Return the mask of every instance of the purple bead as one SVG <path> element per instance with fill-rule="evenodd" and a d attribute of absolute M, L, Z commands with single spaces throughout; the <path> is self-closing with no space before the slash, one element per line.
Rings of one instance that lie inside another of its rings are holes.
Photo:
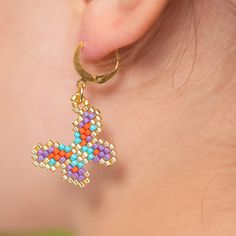
<path fill-rule="evenodd" d="M 110 151 L 106 146 L 103 151 L 105 154 L 110 153 Z"/>
<path fill-rule="evenodd" d="M 74 178 L 78 179 L 79 178 L 79 174 L 78 173 L 74 173 L 73 176 Z"/>
<path fill-rule="evenodd" d="M 89 142 L 93 139 L 92 138 L 91 136 L 87 136 L 86 141 Z"/>
<path fill-rule="evenodd" d="M 72 170 L 73 167 L 70 165 L 69 165 L 65 168 L 67 168 L 67 172 L 68 171 Z"/>
<path fill-rule="evenodd" d="M 107 162 L 111 157 L 110 154 L 106 154 L 104 157 L 104 158 Z"/>
<path fill-rule="evenodd" d="M 66 158 L 65 157 L 61 157 L 59 160 L 60 163 L 64 163 L 66 160 Z"/>
<path fill-rule="evenodd" d="M 93 160 L 95 163 L 99 162 L 100 158 L 97 156 L 95 156 Z"/>
<path fill-rule="evenodd" d="M 48 151 L 44 151 L 43 154 L 44 157 L 46 157 L 50 154 L 49 153 Z"/>
<path fill-rule="evenodd" d="M 84 127 L 84 123 L 80 122 L 78 126 L 80 127 L 78 128 L 83 128 Z"/>
<path fill-rule="evenodd" d="M 105 150 L 104 149 L 104 146 L 102 145 L 101 145 L 97 148 L 101 151 Z"/>
<path fill-rule="evenodd" d="M 94 113 L 90 113 L 92 114 L 89 114 L 89 119 L 91 120 L 95 118 L 95 114 Z"/>
<path fill-rule="evenodd" d="M 42 155 L 40 155 L 37 159 L 38 162 L 42 162 L 44 160 L 44 156 Z"/>
<path fill-rule="evenodd" d="M 85 124 L 89 122 L 90 120 L 86 117 L 83 122 Z"/>
<path fill-rule="evenodd" d="M 83 181 L 85 177 L 82 175 L 80 175 L 78 179 L 80 180 L 78 181 Z"/>
<path fill-rule="evenodd" d="M 101 158 L 103 158 L 105 156 L 104 152 L 101 152 L 97 155 Z"/>
<path fill-rule="evenodd" d="M 50 153 L 52 153 L 54 151 L 54 147 L 50 146 L 47 151 Z"/>
<path fill-rule="evenodd" d="M 41 149 L 39 149 L 37 153 L 38 155 L 42 155 L 43 154 L 43 150 Z"/>
<path fill-rule="evenodd" d="M 77 172 L 81 175 L 83 175 L 85 172 L 85 170 L 83 169 L 81 169 Z"/>
<path fill-rule="evenodd" d="M 69 170 L 67 173 L 68 178 L 69 177 L 73 176 L 73 172 Z"/>
<path fill-rule="evenodd" d="M 97 149 L 99 145 L 96 143 L 92 146 L 93 149 Z"/>

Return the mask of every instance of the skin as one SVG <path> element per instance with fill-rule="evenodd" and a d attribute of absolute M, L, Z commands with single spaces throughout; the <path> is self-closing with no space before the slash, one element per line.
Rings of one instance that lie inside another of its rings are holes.
<path fill-rule="evenodd" d="M 137 235 L 180 236 L 187 235 L 200 236 L 235 235 L 236 209 L 235 205 L 236 195 L 236 140 L 235 75 L 235 42 L 234 21 L 232 7 L 228 1 L 205 1 L 204 5 L 199 1 L 193 1 L 196 8 L 195 16 L 198 24 L 197 51 L 193 39 L 185 50 L 186 38 L 182 35 L 188 31 L 191 39 L 193 35 L 193 28 L 184 28 L 185 12 L 191 12 L 190 5 L 180 8 L 177 15 L 174 9 L 178 1 L 173 1 L 164 11 L 165 1 L 120 1 L 123 7 L 117 8 L 117 1 L 110 1 L 109 5 L 102 1 L 40 1 L 36 4 L 29 0 L 15 1 L 11 0 L 0 3 L 0 26 L 2 34 L 0 41 L 1 105 L 1 161 L 0 184 L 1 188 L 0 215 L 0 230 L 5 231 L 13 231 L 50 228 L 63 228 L 71 230 L 76 235 Z M 157 27 L 153 20 L 163 22 L 164 18 L 168 19 L 158 31 L 160 36 L 146 44 L 144 49 L 148 50 L 148 56 L 141 50 L 141 59 L 127 62 L 117 75 L 110 82 L 103 85 L 89 85 L 86 91 L 86 96 L 94 106 L 101 110 L 104 124 L 103 137 L 115 144 L 118 154 L 118 162 L 111 168 L 90 165 L 91 183 L 83 190 L 63 182 L 57 174 L 53 176 L 41 169 L 35 169 L 32 165 L 30 155 L 31 147 L 40 141 L 44 143 L 51 139 L 66 143 L 72 140 L 71 122 L 76 118 L 71 110 L 70 97 L 75 91 L 75 85 L 78 77 L 73 68 L 72 59 L 75 46 L 80 39 L 84 39 L 87 43 L 83 53 L 84 61 L 99 59 L 117 48 L 133 44 L 149 30 Z M 96 9 L 103 9 L 105 13 L 109 9 L 112 14 L 96 17 Z M 136 21 L 143 7 L 147 9 L 141 19 Z M 114 35 L 114 22 L 121 22 Z M 195 57 L 193 70 L 190 77 L 191 66 Z M 133 15 L 129 19 L 127 11 L 131 11 Z M 178 59 L 184 50 L 184 56 Z"/>

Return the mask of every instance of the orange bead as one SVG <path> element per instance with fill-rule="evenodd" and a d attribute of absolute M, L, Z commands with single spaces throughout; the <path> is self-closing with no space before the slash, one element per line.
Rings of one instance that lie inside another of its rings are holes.
<path fill-rule="evenodd" d="M 98 155 L 100 151 L 97 149 L 95 150 L 94 151 L 94 155 Z"/>
<path fill-rule="evenodd" d="M 84 134 L 82 134 L 81 137 L 82 140 L 85 140 L 87 136 Z"/>
<path fill-rule="evenodd" d="M 79 131 L 82 135 L 85 131 L 83 128 L 80 128 Z"/>
<path fill-rule="evenodd" d="M 57 161 L 62 157 L 58 154 L 54 156 L 54 159 Z"/>
<path fill-rule="evenodd" d="M 71 152 L 69 152 L 65 154 L 65 156 L 67 159 L 71 157 L 70 156 L 74 153 Z"/>
<path fill-rule="evenodd" d="M 63 155 L 64 157 L 66 153 L 63 149 L 62 152 L 61 150 L 59 154 L 62 158 Z"/>
<path fill-rule="evenodd" d="M 50 153 L 48 157 L 50 159 L 54 158 L 54 154 L 52 153 Z"/>
<path fill-rule="evenodd" d="M 53 152 L 55 155 L 59 153 L 61 151 L 57 148 L 55 148 Z"/>
<path fill-rule="evenodd" d="M 84 129 L 87 130 L 89 129 L 91 124 L 90 123 L 86 123 L 84 126 Z"/>
<path fill-rule="evenodd" d="M 91 132 L 90 130 L 86 130 L 85 134 L 88 136 L 92 133 Z"/>
<path fill-rule="evenodd" d="M 80 144 L 81 146 L 85 146 L 87 143 L 84 139 Z"/>
<path fill-rule="evenodd" d="M 72 172 L 75 173 L 80 169 L 76 166 L 75 165 L 72 169 Z"/>

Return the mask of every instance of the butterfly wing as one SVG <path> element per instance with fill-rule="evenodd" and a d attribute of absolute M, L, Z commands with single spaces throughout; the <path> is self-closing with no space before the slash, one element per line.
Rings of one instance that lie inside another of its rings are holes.
<path fill-rule="evenodd" d="M 34 147 L 32 153 L 33 153 L 32 157 L 34 160 L 33 164 L 36 166 L 41 166 L 39 167 L 45 168 L 51 171 L 54 171 L 60 167 L 61 163 L 62 163 L 64 162 L 64 158 L 61 154 L 59 148 L 58 148 L 60 144 L 52 141 L 49 141 L 46 145 L 38 144 Z"/>
<path fill-rule="evenodd" d="M 78 165 L 74 165 L 73 162 L 75 156 L 77 152 L 76 147 L 68 146 L 51 141 L 50 141 L 45 145 L 39 144 L 34 147 L 32 156 L 34 160 L 34 165 L 41 167 L 53 172 L 56 170 L 60 170 L 63 175 L 63 179 L 69 181 L 67 182 L 73 183 L 78 186 L 83 187 L 90 182 L 88 178 L 89 174 L 83 167 L 79 168 Z"/>
<path fill-rule="evenodd" d="M 81 152 L 89 159 L 87 160 L 92 160 L 97 163 L 104 164 L 108 166 L 113 164 L 116 160 L 115 156 L 116 156 L 113 145 L 103 141 L 102 139 L 97 140 L 97 136 L 100 134 L 102 125 L 101 122 L 100 111 L 92 107 L 87 107 L 87 110 L 81 109 L 78 110 L 79 115 L 78 119 L 74 123 L 74 129 L 75 133 L 78 137 L 77 143 L 79 143 L 81 147 Z"/>
<path fill-rule="evenodd" d="M 111 144 L 106 141 L 105 142 L 101 139 L 97 140 L 95 139 L 93 144 L 92 147 L 94 151 L 94 156 L 93 161 L 102 165 L 105 164 L 103 165 L 109 166 L 113 165 L 116 161 L 116 152 L 115 152 L 113 144 Z"/>

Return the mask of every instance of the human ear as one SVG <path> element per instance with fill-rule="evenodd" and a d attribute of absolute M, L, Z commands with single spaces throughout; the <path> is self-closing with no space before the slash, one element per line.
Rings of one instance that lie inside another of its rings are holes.
<path fill-rule="evenodd" d="M 147 33 L 147 32 L 158 18 L 163 10 L 168 0 L 93 0 L 87 2 L 85 7 L 81 25 L 80 38 L 85 43 L 85 47 L 83 50 L 83 57 L 86 59 L 93 60 L 101 58 L 118 48 L 127 46 L 135 42 Z"/>

